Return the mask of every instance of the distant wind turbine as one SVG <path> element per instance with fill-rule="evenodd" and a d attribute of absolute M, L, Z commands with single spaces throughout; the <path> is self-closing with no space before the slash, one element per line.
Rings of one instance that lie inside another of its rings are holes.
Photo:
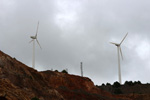
<path fill-rule="evenodd" d="M 35 36 L 30 36 L 31 40 L 32 39 L 29 43 L 33 42 L 33 49 L 32 62 L 32 67 L 35 68 L 35 40 L 36 40 L 41 49 L 42 49 L 39 42 L 37 38 L 38 29 L 39 25 L 39 23 L 38 21 L 37 28 Z"/>
<path fill-rule="evenodd" d="M 109 43 L 116 45 L 114 46 L 117 46 L 118 60 L 118 70 L 119 82 L 121 85 L 121 72 L 120 59 L 120 53 L 123 61 L 123 56 L 121 48 L 121 45 L 124 40 L 128 34 L 129 33 L 127 33 L 120 43 L 120 44 L 112 42 Z"/>

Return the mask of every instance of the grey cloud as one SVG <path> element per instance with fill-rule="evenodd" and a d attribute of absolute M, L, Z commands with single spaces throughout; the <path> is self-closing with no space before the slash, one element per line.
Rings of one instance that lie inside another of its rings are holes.
<path fill-rule="evenodd" d="M 36 43 L 36 66 L 37 70 L 44 70 L 57 69 L 60 71 L 68 67 L 69 73 L 74 74 L 80 75 L 80 63 L 82 60 L 84 67 L 84 75 L 91 78 L 96 84 L 107 83 L 107 82 L 112 83 L 118 80 L 117 53 L 117 48 L 113 45 L 109 44 L 110 41 L 115 42 L 120 42 L 126 33 L 129 32 L 129 34 L 126 39 L 122 45 L 122 50 L 124 55 L 124 59 L 121 63 L 122 71 L 122 75 L 123 81 L 130 80 L 137 81 L 135 80 L 140 80 L 143 82 L 149 82 L 149 66 L 149 58 L 142 59 L 137 53 L 136 48 L 142 48 L 137 44 L 144 45 L 137 42 L 144 41 L 149 45 L 149 28 L 150 24 L 149 17 L 149 1 L 147 0 L 142 1 L 130 0 L 125 1 L 121 0 L 115 0 L 111 1 L 107 0 L 85 0 L 67 0 L 63 1 L 59 0 L 52 1 L 48 0 L 43 1 L 41 0 L 22 0 L 24 1 L 15 0 L 12 2 L 5 0 L 0 1 L 0 8 L 3 9 L 0 13 L 0 36 L 1 50 L 16 58 L 26 64 L 31 66 L 32 60 L 32 44 L 29 44 L 30 36 L 35 34 L 37 22 L 40 21 L 38 39 L 42 47 L 41 51 Z M 143 52 L 139 50 L 138 52 Z"/>

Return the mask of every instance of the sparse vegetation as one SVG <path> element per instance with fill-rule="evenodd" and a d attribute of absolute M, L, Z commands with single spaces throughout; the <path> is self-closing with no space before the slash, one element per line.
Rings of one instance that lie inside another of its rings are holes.
<path fill-rule="evenodd" d="M 114 90 L 114 94 L 122 94 L 122 93 L 121 89 L 117 88 Z"/>
<path fill-rule="evenodd" d="M 109 92 L 113 94 L 127 94 L 134 93 L 138 94 L 149 93 L 150 84 L 149 83 L 145 84 L 143 84 L 139 81 L 133 81 L 135 82 L 129 81 L 127 81 L 123 84 L 125 85 L 122 85 L 118 82 L 117 81 L 115 82 L 111 85 L 110 83 L 105 83 L 107 84 L 101 83 L 103 84 L 99 86 L 95 86 L 101 89 Z"/>
<path fill-rule="evenodd" d="M 137 84 L 140 84 L 138 85 L 143 84 L 139 81 L 133 81 L 135 82 L 130 81 L 126 81 L 124 84 L 124 85 L 133 86 Z"/>

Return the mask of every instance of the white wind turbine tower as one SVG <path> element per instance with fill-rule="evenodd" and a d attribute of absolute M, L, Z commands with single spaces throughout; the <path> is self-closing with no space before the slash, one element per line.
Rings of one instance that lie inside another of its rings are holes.
<path fill-rule="evenodd" d="M 29 43 L 33 42 L 33 49 L 32 62 L 32 67 L 35 68 L 35 40 L 36 40 L 41 49 L 42 49 L 37 38 L 38 29 L 39 25 L 39 23 L 38 21 L 37 28 L 35 36 L 30 36 L 31 40 L 32 39 Z"/>
<path fill-rule="evenodd" d="M 119 44 L 117 43 L 109 42 L 112 44 L 116 45 L 117 46 L 118 60 L 118 69 L 119 81 L 120 85 L 121 83 L 121 72 L 120 59 L 120 55 L 121 53 L 122 61 L 123 59 L 122 50 L 121 49 L 121 45 L 124 40 L 128 34 L 128 32 Z M 120 53 L 119 53 L 119 52 L 120 52 Z"/>

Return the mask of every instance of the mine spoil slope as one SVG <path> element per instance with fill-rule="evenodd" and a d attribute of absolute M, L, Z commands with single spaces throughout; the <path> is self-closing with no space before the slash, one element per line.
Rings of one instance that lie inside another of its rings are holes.
<path fill-rule="evenodd" d="M 49 71 L 50 70 L 46 71 L 39 72 L 36 70 L 27 66 L 19 61 L 0 51 L 0 100 L 150 100 L 150 93 L 134 93 L 118 94 L 114 94 L 110 92 L 105 89 L 98 87 L 96 87 L 92 81 L 90 79 L 86 77 L 82 77 L 59 72 Z"/>

